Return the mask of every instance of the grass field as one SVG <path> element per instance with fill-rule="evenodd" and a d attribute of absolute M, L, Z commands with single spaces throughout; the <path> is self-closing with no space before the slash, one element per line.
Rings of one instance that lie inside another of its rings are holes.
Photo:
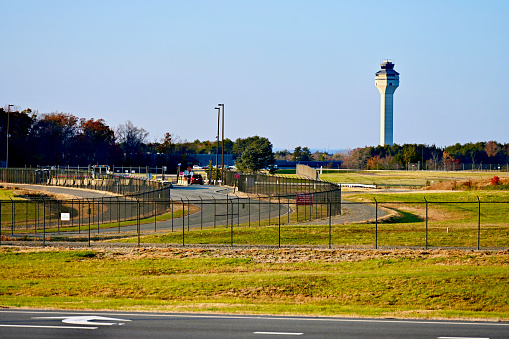
<path fill-rule="evenodd" d="M 478 239 L 478 222 L 481 221 L 481 247 L 509 247 L 509 198 L 509 191 L 468 190 L 444 192 L 416 191 L 408 193 L 364 193 L 348 194 L 349 203 L 375 202 L 393 214 L 378 223 L 377 245 L 382 246 L 416 246 L 422 249 L 375 250 L 374 222 L 328 226 L 326 219 L 322 225 L 294 225 L 295 215 L 290 216 L 290 224 L 260 227 L 243 225 L 224 228 L 185 231 L 185 244 L 229 244 L 233 233 L 233 244 L 292 245 L 320 245 L 319 249 L 285 247 L 281 249 L 133 248 L 73 250 L 0 247 L 0 264 L 3 270 L 0 285 L 0 307 L 8 307 L 135 311 L 149 311 L 336 316 L 509 320 L 509 250 L 489 251 L 423 249 L 426 243 L 426 199 L 428 203 L 428 245 L 434 247 L 476 247 Z M 140 240 L 145 243 L 182 244 L 181 231 L 144 235 Z M 342 248 L 326 249 L 329 242 Z M 478 199 L 483 203 L 479 220 Z M 137 242 L 137 236 L 123 241 Z"/>
<path fill-rule="evenodd" d="M 342 247 L 353 247 L 374 248 L 378 246 L 455 247 L 478 248 L 509 248 L 509 191 L 466 191 L 444 192 L 415 191 L 411 193 L 375 193 L 349 194 L 343 205 L 369 202 L 374 206 L 375 198 L 378 202 L 378 207 L 392 212 L 388 218 L 381 218 L 376 226 L 374 220 L 360 223 L 333 224 L 329 227 L 327 218 L 312 225 L 295 224 L 295 213 L 289 216 L 289 224 L 287 216 L 283 216 L 281 227 L 276 217 L 270 227 L 266 221 L 258 228 L 258 223 L 234 225 L 233 229 L 224 227 L 186 230 L 183 235 L 181 231 L 145 234 L 140 239 L 141 243 L 191 244 L 248 245 L 291 246 L 295 245 L 304 246 L 308 245 Z M 115 242 L 138 242 L 138 236 L 130 238 L 114 239 Z M 426 207 L 425 198 L 428 202 L 428 220 L 426 229 Z M 480 219 L 478 198 L 482 201 Z"/>
<path fill-rule="evenodd" d="M 320 175 L 320 179 L 337 183 L 356 183 L 374 185 L 382 187 L 387 186 L 414 186 L 419 187 L 428 186 L 440 182 L 457 180 L 476 179 L 482 179 L 488 182 L 495 174 L 501 178 L 508 178 L 509 174 L 504 172 L 482 172 L 460 171 L 443 172 L 435 171 L 376 171 L 336 171 L 328 173 L 324 173 Z"/>
<path fill-rule="evenodd" d="M 241 314 L 266 314 L 422 318 L 458 318 L 509 320 L 509 252 L 417 251 L 352 251 L 295 249 L 277 250 L 247 250 L 163 249 L 158 250 L 122 249 L 78 251 L 72 250 L 31 250 L 2 247 L 0 251 L 0 263 L 3 269 L 3 277 L 0 281 L 0 306 L 5 307 L 26 307 L 71 309 L 132 310 L 186 312 L 221 312 Z"/>

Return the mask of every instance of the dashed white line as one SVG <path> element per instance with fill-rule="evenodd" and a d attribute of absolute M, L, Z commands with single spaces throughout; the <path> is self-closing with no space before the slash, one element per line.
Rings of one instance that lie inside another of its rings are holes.
<path fill-rule="evenodd" d="M 297 336 L 302 335 L 305 333 L 301 333 L 283 332 L 253 332 L 254 334 L 267 335 L 288 335 Z"/>
<path fill-rule="evenodd" d="M 77 329 L 94 330 L 99 328 L 97 327 L 89 327 L 81 326 L 83 327 L 73 326 L 58 326 L 38 325 L 16 325 L 4 324 L 0 324 L 0 327 L 4 327 L 25 328 L 40 328 L 61 329 Z"/>
<path fill-rule="evenodd" d="M 488 339 L 490 338 L 486 338 L 472 337 L 437 337 L 437 339 Z"/>

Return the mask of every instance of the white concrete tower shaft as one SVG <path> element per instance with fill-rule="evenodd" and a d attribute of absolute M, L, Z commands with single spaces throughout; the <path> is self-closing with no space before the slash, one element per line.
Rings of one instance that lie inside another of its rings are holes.
<path fill-rule="evenodd" d="M 381 70 L 376 73 L 375 78 L 375 84 L 379 91 L 381 96 L 380 119 L 380 145 L 384 146 L 386 145 L 393 146 L 393 96 L 395 91 L 399 85 L 399 73 L 394 70 L 394 64 L 389 60 L 384 60 L 381 65 Z"/>

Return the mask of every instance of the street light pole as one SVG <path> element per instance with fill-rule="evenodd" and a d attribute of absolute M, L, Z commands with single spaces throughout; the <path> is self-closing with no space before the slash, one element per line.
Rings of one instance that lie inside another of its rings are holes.
<path fill-rule="evenodd" d="M 9 134 L 10 116 L 10 107 L 15 106 L 11 104 L 9 105 L 8 106 L 7 118 L 6 143 L 6 168 L 8 168 L 9 149 Z"/>
<path fill-rule="evenodd" d="M 218 163 L 219 143 L 220 125 L 220 107 L 215 107 L 216 110 L 218 110 L 218 121 L 216 139 L 216 167 L 214 185 L 218 184 L 217 183 L 218 177 Z"/>
<path fill-rule="evenodd" d="M 221 183 L 223 186 L 224 182 L 223 180 L 224 166 L 224 104 L 218 104 L 218 106 L 222 107 L 222 156 L 221 179 Z"/>

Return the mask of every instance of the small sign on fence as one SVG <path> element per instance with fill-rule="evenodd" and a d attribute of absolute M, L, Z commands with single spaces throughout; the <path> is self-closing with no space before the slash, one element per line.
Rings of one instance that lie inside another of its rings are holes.
<path fill-rule="evenodd" d="M 297 203 L 297 205 L 313 205 L 313 194 L 301 193 L 297 193 L 296 197 Z"/>
<path fill-rule="evenodd" d="M 61 213 L 61 221 L 70 221 L 70 213 Z"/>

